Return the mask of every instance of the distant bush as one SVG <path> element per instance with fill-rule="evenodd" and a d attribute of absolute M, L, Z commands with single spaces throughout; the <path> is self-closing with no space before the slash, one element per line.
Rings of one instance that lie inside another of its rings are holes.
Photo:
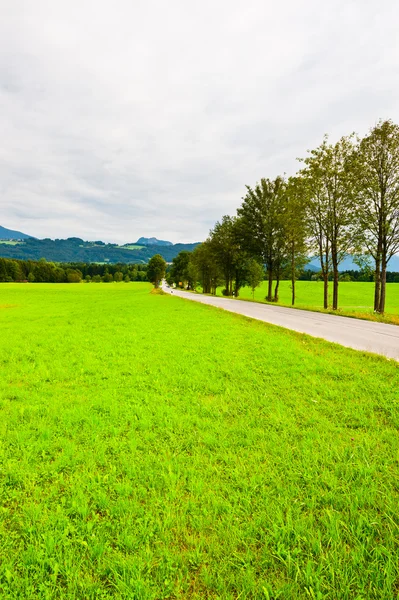
<path fill-rule="evenodd" d="M 69 269 L 67 271 L 67 279 L 68 283 L 80 283 L 82 279 L 82 274 L 79 270 Z"/>

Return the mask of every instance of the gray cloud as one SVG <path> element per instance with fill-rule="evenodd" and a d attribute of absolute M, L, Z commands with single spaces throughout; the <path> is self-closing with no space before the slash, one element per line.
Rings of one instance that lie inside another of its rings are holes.
<path fill-rule="evenodd" d="M 216 219 L 237 209 L 247 183 L 253 184 L 261 177 L 297 171 L 296 158 L 318 144 L 326 131 L 334 138 L 355 130 L 363 135 L 381 116 L 399 120 L 397 71 L 399 52 L 396 30 L 399 8 L 394 0 L 376 2 L 368 0 L 318 2 L 225 0 L 196 2 L 185 1 L 69 0 L 1 0 L 0 15 L 0 224 L 42 237 L 76 236 L 122 242 L 133 241 L 140 235 L 153 235 L 176 242 L 203 239 Z"/>

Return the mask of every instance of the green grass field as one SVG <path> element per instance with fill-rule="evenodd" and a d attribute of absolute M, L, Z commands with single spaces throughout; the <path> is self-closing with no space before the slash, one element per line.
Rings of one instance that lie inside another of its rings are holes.
<path fill-rule="evenodd" d="M 148 283 L 106 285 L 4 284 L 0 286 L 0 467 L 0 598 L 5 599 L 245 599 L 393 599 L 399 597 L 399 477 L 399 423 L 399 364 L 167 295 L 151 295 Z"/>
<path fill-rule="evenodd" d="M 354 316 L 373 317 L 374 286 L 373 282 L 339 282 L 339 305 L 340 313 Z M 322 311 L 323 303 L 323 283 L 310 281 L 296 281 L 296 307 Z M 388 319 L 399 315 L 399 284 L 390 282 L 387 286 L 386 312 Z M 291 281 L 281 281 L 279 291 L 279 304 L 291 306 Z M 254 299 L 259 302 L 264 302 L 267 294 L 267 284 L 265 280 L 260 287 L 255 290 Z M 240 290 L 240 298 L 245 300 L 252 299 L 252 290 L 246 286 Z M 330 306 L 332 303 L 332 283 L 330 283 Z M 222 295 L 222 286 L 217 291 L 217 295 Z M 394 317 L 392 321 L 398 321 Z"/>
<path fill-rule="evenodd" d="M 145 247 L 141 245 L 131 244 L 129 245 L 119 246 L 117 247 L 123 249 L 134 250 L 143 248 Z"/>

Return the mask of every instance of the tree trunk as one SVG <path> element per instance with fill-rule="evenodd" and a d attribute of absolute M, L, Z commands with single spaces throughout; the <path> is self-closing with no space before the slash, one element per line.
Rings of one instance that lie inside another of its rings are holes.
<path fill-rule="evenodd" d="M 333 302 L 332 306 L 333 310 L 337 310 L 338 308 L 338 294 L 339 278 L 339 274 L 336 253 L 335 255 L 335 250 L 334 253 L 332 257 L 333 271 Z"/>
<path fill-rule="evenodd" d="M 331 245 L 331 259 L 333 275 L 333 294 L 332 309 L 337 311 L 338 307 L 338 293 L 339 279 L 337 251 L 337 243 L 335 238 Z"/>
<path fill-rule="evenodd" d="M 207 270 L 203 269 L 201 270 L 202 284 L 202 293 L 206 293 L 206 294 L 210 292 L 210 279 Z"/>
<path fill-rule="evenodd" d="M 239 282 L 237 275 L 235 281 L 235 285 L 234 294 L 236 298 L 237 296 L 238 298 L 239 294 L 240 287 L 238 282 Z"/>
<path fill-rule="evenodd" d="M 274 298 L 273 300 L 274 302 L 278 302 L 279 298 L 278 294 L 279 288 L 280 278 L 280 274 L 278 270 L 276 277 L 276 282 L 274 294 Z"/>
<path fill-rule="evenodd" d="M 338 308 L 338 294 L 339 278 L 339 274 L 338 269 L 334 267 L 333 274 L 333 307 L 332 305 L 333 310 L 337 310 Z"/>
<path fill-rule="evenodd" d="M 319 239 L 319 254 L 321 269 L 324 285 L 324 298 L 323 303 L 324 309 L 328 309 L 328 285 L 329 263 L 329 244 L 327 239 L 326 243 L 325 250 L 323 250 L 323 239 L 321 236 Z"/>
<path fill-rule="evenodd" d="M 227 276 L 225 279 L 225 285 L 226 295 L 229 296 L 231 295 L 230 284 L 230 278 Z"/>
<path fill-rule="evenodd" d="M 383 249 L 382 245 L 383 241 L 382 226 L 381 216 L 379 222 L 378 236 L 377 251 L 375 260 L 376 264 L 375 273 L 375 281 L 374 304 L 374 311 L 378 313 L 380 309 L 381 293 L 381 269 L 382 253 Z"/>
<path fill-rule="evenodd" d="M 374 303 L 374 312 L 379 312 L 380 302 L 380 298 L 381 276 L 381 270 L 380 255 L 380 251 L 378 250 L 377 252 L 375 272 L 375 280 Z"/>
<path fill-rule="evenodd" d="M 295 303 L 295 256 L 294 251 L 292 251 L 291 258 L 291 281 L 292 293 L 292 297 L 291 301 L 293 307 Z"/>
<path fill-rule="evenodd" d="M 268 302 L 272 302 L 273 298 L 272 297 L 272 291 L 273 277 L 273 273 L 271 269 L 269 269 L 268 272 L 268 294 L 266 298 L 266 299 Z"/>
<path fill-rule="evenodd" d="M 328 271 L 327 271 L 323 273 L 324 289 L 324 299 L 323 301 L 324 309 L 328 309 Z"/>
<path fill-rule="evenodd" d="M 384 314 L 385 309 L 386 289 L 386 277 L 387 263 L 385 253 L 382 258 L 381 272 L 380 287 L 380 297 L 378 311 L 380 314 Z"/>

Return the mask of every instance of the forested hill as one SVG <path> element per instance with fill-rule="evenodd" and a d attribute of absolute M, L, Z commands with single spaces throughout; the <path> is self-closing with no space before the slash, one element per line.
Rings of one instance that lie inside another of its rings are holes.
<path fill-rule="evenodd" d="M 0 226 L 0 240 L 22 240 L 27 239 L 32 237 L 28 235 L 19 231 L 13 230 L 8 229 L 2 226 Z"/>
<path fill-rule="evenodd" d="M 100 241 L 92 242 L 86 242 L 79 238 L 69 238 L 65 240 L 38 239 L 30 238 L 23 241 L 10 243 L 0 241 L 0 257 L 27 260 L 37 260 L 44 258 L 49 261 L 61 262 L 136 263 L 147 263 L 152 256 L 160 253 L 167 262 L 171 262 L 178 253 L 183 250 L 192 251 L 199 243 L 185 244 L 175 244 L 165 246 L 159 245 L 146 245 L 128 244 L 122 247 L 115 244 L 106 244 Z"/>

